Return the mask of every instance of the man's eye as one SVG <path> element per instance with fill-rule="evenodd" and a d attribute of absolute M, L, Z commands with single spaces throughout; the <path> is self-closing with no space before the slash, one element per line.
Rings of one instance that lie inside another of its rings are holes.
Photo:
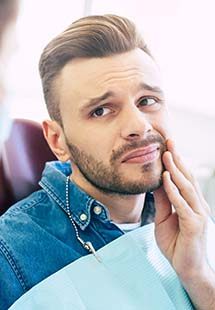
<path fill-rule="evenodd" d="M 94 111 L 92 114 L 92 116 L 97 118 L 105 115 L 109 113 L 110 111 L 110 109 L 108 108 L 102 107 L 100 107 L 95 110 Z"/>
<path fill-rule="evenodd" d="M 154 105 L 158 103 L 158 100 L 154 99 L 156 98 L 148 97 L 144 97 L 146 98 L 142 98 L 139 103 L 141 106 L 150 106 Z"/>

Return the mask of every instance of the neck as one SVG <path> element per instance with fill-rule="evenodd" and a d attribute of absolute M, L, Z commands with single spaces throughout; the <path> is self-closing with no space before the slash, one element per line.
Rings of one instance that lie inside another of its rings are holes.
<path fill-rule="evenodd" d="M 108 208 L 110 216 L 110 219 L 116 223 L 122 224 L 123 223 L 135 223 L 140 221 L 145 199 L 145 193 L 137 195 L 126 195 L 111 193 L 107 193 L 103 192 L 94 186 L 85 179 L 79 179 L 81 178 L 76 179 L 75 176 L 71 175 L 70 179 L 74 182 L 83 190 L 92 197 L 100 202 Z"/>
<path fill-rule="evenodd" d="M 108 196 L 101 195 L 99 201 L 105 205 L 108 208 L 110 215 L 111 220 L 115 222 L 120 224 L 125 223 L 135 223 L 140 221 L 141 220 L 141 216 L 145 199 L 145 194 L 140 194 L 142 195 L 118 195 L 114 198 L 112 194 L 111 200 Z"/>

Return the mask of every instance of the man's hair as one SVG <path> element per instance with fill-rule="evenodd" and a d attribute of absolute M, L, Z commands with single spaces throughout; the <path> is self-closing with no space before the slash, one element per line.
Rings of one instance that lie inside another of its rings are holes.
<path fill-rule="evenodd" d="M 0 49 L 2 46 L 2 42 L 4 33 L 7 28 L 7 27 L 11 21 L 15 19 L 17 14 L 18 8 L 18 1 L 16 0 L 0 0 Z"/>
<path fill-rule="evenodd" d="M 130 51 L 136 48 L 140 48 L 141 49 L 151 56 L 150 52 L 147 47 L 142 37 L 133 22 L 126 18 L 114 15 L 102 15 L 88 16 L 80 19 L 72 23 L 69 27 L 50 42 L 45 48 L 41 56 L 39 64 L 40 76 L 41 76 L 44 96 L 49 114 L 52 119 L 58 122 L 62 125 L 58 97 L 58 93 L 54 90 L 57 89 L 56 80 L 64 66 L 69 62 L 76 58 L 93 58 L 110 56 Z"/>

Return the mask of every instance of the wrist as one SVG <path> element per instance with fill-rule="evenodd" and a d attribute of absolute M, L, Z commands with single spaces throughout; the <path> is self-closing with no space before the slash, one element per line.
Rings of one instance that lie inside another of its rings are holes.
<path fill-rule="evenodd" d="M 212 271 L 207 261 L 206 263 L 202 263 L 199 267 L 195 266 L 195 268 L 186 268 L 185 270 L 178 272 L 177 273 L 180 279 L 184 284 L 189 285 L 193 283 L 194 279 L 196 280 L 194 281 L 201 283 L 209 280 L 208 278 Z"/>
<path fill-rule="evenodd" d="M 187 273 L 186 277 L 185 274 L 181 280 L 183 285 L 191 299 L 196 309 L 201 310 L 210 310 L 215 309 L 215 273 L 208 264 L 205 264 L 202 268 L 191 272 L 187 272 Z"/>

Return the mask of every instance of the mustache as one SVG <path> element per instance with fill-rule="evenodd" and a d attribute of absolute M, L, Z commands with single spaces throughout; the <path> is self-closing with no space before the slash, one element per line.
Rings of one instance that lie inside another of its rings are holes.
<path fill-rule="evenodd" d="M 116 150 L 113 150 L 111 158 L 111 162 L 115 161 L 115 160 L 119 159 L 128 152 L 131 151 L 135 150 L 139 148 L 147 147 L 149 145 L 153 143 L 158 143 L 160 146 L 161 153 L 162 153 L 167 150 L 166 145 L 166 140 L 159 134 L 155 134 L 157 135 L 151 135 L 141 141 L 133 141 L 132 143 L 124 145 L 120 149 Z"/>

